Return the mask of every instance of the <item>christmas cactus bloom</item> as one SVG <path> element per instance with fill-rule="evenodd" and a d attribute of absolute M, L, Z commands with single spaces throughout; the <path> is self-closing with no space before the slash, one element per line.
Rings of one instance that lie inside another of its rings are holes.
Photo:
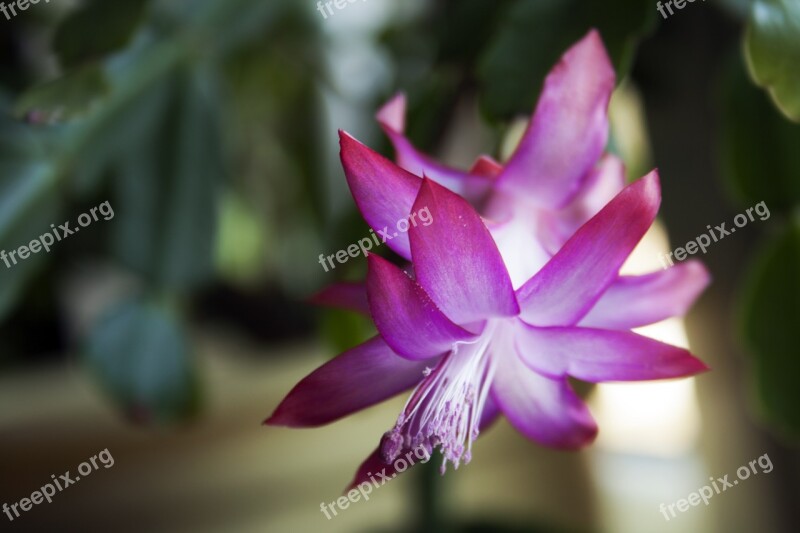
<path fill-rule="evenodd" d="M 569 386 L 568 376 L 589 382 L 649 380 L 690 376 L 706 369 L 705 365 L 685 350 L 631 332 L 582 326 L 581 322 L 614 283 L 620 267 L 653 222 L 661 201 L 658 175 L 654 172 L 625 188 L 574 233 L 536 274 L 515 290 L 506 265 L 485 222 L 465 199 L 426 177 L 419 185 L 407 178 L 418 189 L 405 213 L 427 208 L 434 223 L 410 227 L 406 243 L 393 245 L 412 260 L 413 277 L 375 254 L 368 257 L 367 303 L 379 335 L 331 360 L 306 377 L 285 397 L 266 424 L 296 427 L 315 426 L 331 422 L 412 388 L 412 393 L 394 425 L 359 470 L 353 483 L 361 482 L 369 472 L 385 466 L 390 471 L 392 460 L 422 445 L 429 453 L 438 447 L 446 463 L 470 462 L 472 445 L 482 427 L 501 413 L 525 436 L 547 446 L 575 449 L 592 442 L 598 429 L 585 405 Z M 354 187 L 355 199 L 373 227 L 382 227 L 384 219 L 371 219 L 395 206 L 390 189 Z M 379 180 L 383 171 L 364 162 L 358 173 Z M 368 162 L 391 165 L 401 175 L 406 172 L 379 158 Z M 406 194 L 397 188 L 394 198 Z"/>
<path fill-rule="evenodd" d="M 537 273 L 575 231 L 624 188 L 624 164 L 613 154 L 602 154 L 608 137 L 607 105 L 615 83 L 614 71 L 598 33 L 593 30 L 567 51 L 545 80 L 540 99 L 519 145 L 504 166 L 483 154 L 468 172 L 448 167 L 419 152 L 405 136 L 405 98 L 399 94 L 378 111 L 377 120 L 395 147 L 397 166 L 389 162 L 348 135 L 341 133 L 342 159 L 349 186 L 367 222 L 379 230 L 407 216 L 424 175 L 469 200 L 481 209 L 505 263 L 515 289 Z M 709 275 L 700 261 L 692 260 L 642 276 L 619 276 L 582 323 L 586 325 L 626 330 L 684 314 L 709 283 Z M 320 304 L 346 308 L 368 314 L 364 285 L 336 284 L 321 292 L 314 300 Z M 411 260 L 407 234 L 386 242 L 400 256 Z M 381 202 L 364 202 L 361 198 L 382 198 Z"/>
<path fill-rule="evenodd" d="M 619 269 L 654 221 L 660 202 L 660 183 L 655 171 L 625 188 L 623 166 L 616 157 L 603 153 L 607 138 L 607 107 L 615 76 L 598 34 L 592 31 L 565 54 L 547 78 L 537 107 L 517 149 L 504 165 L 482 155 L 468 172 L 448 167 L 417 151 L 404 135 L 405 101 L 399 95 L 378 112 L 378 120 L 396 148 L 397 165 L 344 133 L 340 133 L 341 157 L 350 190 L 363 218 L 377 232 L 427 207 L 433 224 L 413 226 L 385 243 L 409 264 L 403 270 L 375 255 L 369 255 L 366 284 L 337 284 L 320 293 L 315 301 L 361 312 L 372 317 L 379 335 L 335 358 L 308 375 L 285 397 L 266 424 L 309 428 L 329 423 L 413 388 L 396 422 L 356 474 L 355 484 L 383 468 L 391 474 L 393 459 L 421 447 L 442 452 L 444 465 L 470 462 L 472 444 L 481 429 L 502 413 L 523 436 L 547 446 L 576 450 L 592 441 L 598 430 L 587 408 L 569 386 L 568 377 L 590 382 L 650 380 L 691 376 L 707 368 L 687 351 L 632 333 L 631 329 L 685 313 L 708 282 L 708 274 L 699 262 L 689 262 L 644 276 L 620 276 Z"/>

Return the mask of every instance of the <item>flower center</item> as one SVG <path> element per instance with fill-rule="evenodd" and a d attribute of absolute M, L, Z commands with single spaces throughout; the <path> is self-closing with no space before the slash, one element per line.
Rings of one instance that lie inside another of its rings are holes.
<path fill-rule="evenodd" d="M 480 419 L 494 373 L 494 365 L 488 349 L 495 325 L 490 321 L 479 338 L 470 342 L 459 342 L 442 358 L 434 369 L 425 369 L 425 377 L 415 389 L 398 418 L 395 428 L 385 434 L 381 446 L 382 459 L 389 464 L 405 450 L 423 447 L 430 456 L 434 448 L 438 445 L 443 456 L 441 472 L 445 472 L 447 461 L 451 461 L 456 469 L 463 458 L 465 464 L 470 462 L 472 442 L 478 437 Z"/>

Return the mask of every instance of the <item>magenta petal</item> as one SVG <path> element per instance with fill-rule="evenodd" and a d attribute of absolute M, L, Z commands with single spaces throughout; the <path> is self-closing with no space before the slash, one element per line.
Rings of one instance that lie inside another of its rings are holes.
<path fill-rule="evenodd" d="M 337 308 L 355 312 L 369 316 L 369 308 L 365 284 L 353 282 L 342 282 L 335 283 L 321 290 L 310 298 L 309 302 L 320 306 Z"/>
<path fill-rule="evenodd" d="M 357 470 L 355 475 L 344 492 L 351 490 L 364 483 L 370 483 L 372 489 L 379 487 L 418 464 L 428 462 L 431 458 L 427 451 L 423 448 L 410 449 L 405 447 L 400 451 L 399 456 L 391 463 L 384 462 L 381 452 L 381 444 L 362 463 Z M 368 488 L 363 487 L 366 493 Z"/>
<path fill-rule="evenodd" d="M 362 144 L 345 132 L 340 132 L 341 157 L 347 181 L 354 199 L 366 222 L 377 232 L 388 229 L 390 235 L 397 226 L 398 221 L 408 218 L 421 183 L 421 179 L 406 171 Z M 396 236 L 385 241 L 390 248 L 406 259 L 410 258 L 408 235 L 402 231 Z"/>
<path fill-rule="evenodd" d="M 617 279 L 608 289 L 584 318 L 580 322 L 580 326 L 625 330 L 658 322 L 670 317 L 684 315 L 710 282 L 709 273 L 701 262 L 695 260 L 675 265 L 670 269 L 640 276 L 624 276 Z"/>
<path fill-rule="evenodd" d="M 527 323 L 539 326 L 563 326 L 575 324 L 588 312 L 602 294 L 616 278 L 620 267 L 653 222 L 660 203 L 660 189 L 657 171 L 653 172 L 628 186 L 575 233 L 542 269 L 516 292 L 522 310 L 521 317 Z"/>
<path fill-rule="evenodd" d="M 400 134 L 404 133 L 405 127 L 406 105 L 406 98 L 404 93 L 399 92 L 382 107 L 376 114 L 376 118 L 381 126 L 389 129 Z"/>
<path fill-rule="evenodd" d="M 432 222 L 427 226 L 413 224 L 409 231 L 414 266 L 417 281 L 451 320 L 458 324 L 465 324 L 496 316 L 512 316 L 518 314 L 519 310 L 509 276 L 495 242 L 478 214 L 464 199 L 432 181 L 425 179 L 414 205 L 414 212 L 428 208 Z"/>
<path fill-rule="evenodd" d="M 397 164 L 404 169 L 420 177 L 424 175 L 458 194 L 476 198 L 488 191 L 491 185 L 491 181 L 485 178 L 482 173 L 470 173 L 444 165 L 417 150 L 404 134 L 406 101 L 404 94 L 400 93 L 382 107 L 376 115 L 377 120 L 395 148 Z"/>
<path fill-rule="evenodd" d="M 525 363 L 534 371 L 554 377 L 568 375 L 589 382 L 653 380 L 690 376 L 709 369 L 707 366 L 684 349 L 667 344 L 630 332 L 577 327 L 537 328 L 520 323 L 516 339 L 518 352 Z"/>
<path fill-rule="evenodd" d="M 430 451 L 430 456 L 426 457 L 423 447 L 412 449 L 404 448 L 394 463 L 385 463 L 381 454 L 381 444 L 361 463 L 353 478 L 345 490 L 348 491 L 365 482 L 380 485 L 400 474 L 395 467 L 395 462 L 402 458 L 410 465 L 428 462 L 435 451 Z M 499 417 L 501 412 L 492 398 L 488 396 L 486 400 L 479 424 L 481 432 L 489 428 Z"/>
<path fill-rule="evenodd" d="M 554 208 L 564 205 L 577 190 L 581 180 L 593 166 L 605 147 L 608 133 L 607 106 L 615 81 L 615 74 L 598 32 L 593 30 L 567 51 L 547 77 L 533 117 L 517 149 L 508 162 L 503 173 L 498 180 L 499 185 L 528 195 L 533 201 L 544 207 Z"/>
<path fill-rule="evenodd" d="M 624 164 L 620 158 L 612 154 L 605 154 L 591 171 L 577 194 L 566 208 L 573 219 L 578 221 L 578 226 L 583 224 L 596 214 L 625 187 L 625 169 Z"/>
<path fill-rule="evenodd" d="M 481 155 L 474 163 L 469 172 L 471 174 L 493 179 L 500 175 L 502 173 L 503 167 L 501 164 L 489 156 L 485 155 Z"/>
<path fill-rule="evenodd" d="M 500 417 L 501 411 L 490 394 L 486 398 L 479 424 L 480 431 L 487 429 Z"/>
<path fill-rule="evenodd" d="M 624 165 L 618 157 L 607 153 L 589 174 L 580 188 L 578 193 L 567 206 L 557 211 L 545 211 L 540 217 L 539 237 L 544 246 L 551 254 L 555 254 L 560 248 L 575 232 L 582 225 L 598 212 L 625 187 Z"/>
<path fill-rule="evenodd" d="M 571 449 L 576 449 L 592 443 L 597 433 L 597 426 L 586 406 L 574 392 L 565 378 L 553 379 L 541 375 L 526 367 L 516 353 L 502 353 L 502 360 L 498 360 L 491 392 L 492 397 L 513 426 L 526 437 L 546 446 Z"/>
<path fill-rule="evenodd" d="M 422 373 L 427 365 L 434 366 L 437 361 L 413 362 L 400 357 L 392 351 L 380 337 L 374 337 L 368 341 L 345 352 L 315 370 L 296 385 L 264 423 L 270 425 L 296 427 L 313 427 L 323 425 L 385 400 L 416 385 L 423 377 Z"/>
<path fill-rule="evenodd" d="M 382 258 L 370 253 L 368 257 L 369 270 L 367 277 L 367 289 L 371 313 L 378 331 L 390 347 L 398 354 L 412 360 L 426 359 L 450 350 L 455 342 L 475 339 L 475 335 L 452 323 L 437 307 L 422 287 L 400 269 Z"/>
<path fill-rule="evenodd" d="M 346 492 L 353 489 L 363 483 L 369 483 L 371 488 L 375 488 L 375 483 L 379 487 L 390 479 L 394 478 L 398 473 L 393 464 L 388 464 L 383 461 L 381 454 L 381 446 L 379 445 L 362 463 L 358 468 L 353 478 L 344 491 Z"/>

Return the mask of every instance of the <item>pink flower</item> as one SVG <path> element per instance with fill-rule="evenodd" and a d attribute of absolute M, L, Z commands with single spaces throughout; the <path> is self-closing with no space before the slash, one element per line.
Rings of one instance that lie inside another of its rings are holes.
<path fill-rule="evenodd" d="M 409 274 L 378 256 L 370 255 L 365 297 L 358 285 L 338 285 L 323 293 L 319 299 L 370 313 L 380 334 L 316 369 L 289 393 L 266 423 L 296 427 L 323 425 L 413 388 L 404 410 L 356 475 L 355 484 L 363 480 L 368 472 L 388 468 L 396 457 L 420 446 L 441 451 L 445 462 L 470 462 L 472 444 L 483 427 L 502 413 L 521 434 L 543 445 L 574 449 L 592 442 L 598 430 L 586 406 L 570 387 L 567 376 L 590 382 L 651 380 L 693 375 L 707 368 L 687 351 L 632 333 L 629 329 L 684 312 L 709 280 L 699 262 L 640 277 L 619 277 L 620 267 L 653 222 L 660 203 L 659 179 L 655 171 L 623 189 L 621 165 L 610 155 L 600 159 L 606 140 L 606 107 L 615 79 L 598 34 L 592 32 L 566 54 L 548 77 L 537 109 L 520 146 L 504 167 L 483 156 L 469 173 L 450 169 L 417 152 L 403 136 L 403 100 L 395 98 L 378 116 L 397 149 L 399 167 L 342 132 L 342 159 L 351 192 L 367 223 L 377 231 L 427 207 L 434 223 L 412 227 L 386 244 L 410 262 Z M 464 197 L 485 202 L 484 220 Z"/>

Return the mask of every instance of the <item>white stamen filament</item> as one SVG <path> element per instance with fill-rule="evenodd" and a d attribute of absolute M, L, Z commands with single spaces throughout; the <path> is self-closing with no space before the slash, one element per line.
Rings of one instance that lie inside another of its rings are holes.
<path fill-rule="evenodd" d="M 480 420 L 494 373 L 494 366 L 489 348 L 496 324 L 490 320 L 477 340 L 455 343 L 451 351 L 444 356 L 432 372 L 425 373 L 425 378 L 411 394 L 392 431 L 387 433 L 382 448 L 383 459 L 390 463 L 404 449 L 424 445 L 430 453 L 438 445 L 443 456 L 442 474 L 448 460 L 458 469 L 461 459 L 467 464 L 471 458 L 472 441 L 478 436 Z"/>

